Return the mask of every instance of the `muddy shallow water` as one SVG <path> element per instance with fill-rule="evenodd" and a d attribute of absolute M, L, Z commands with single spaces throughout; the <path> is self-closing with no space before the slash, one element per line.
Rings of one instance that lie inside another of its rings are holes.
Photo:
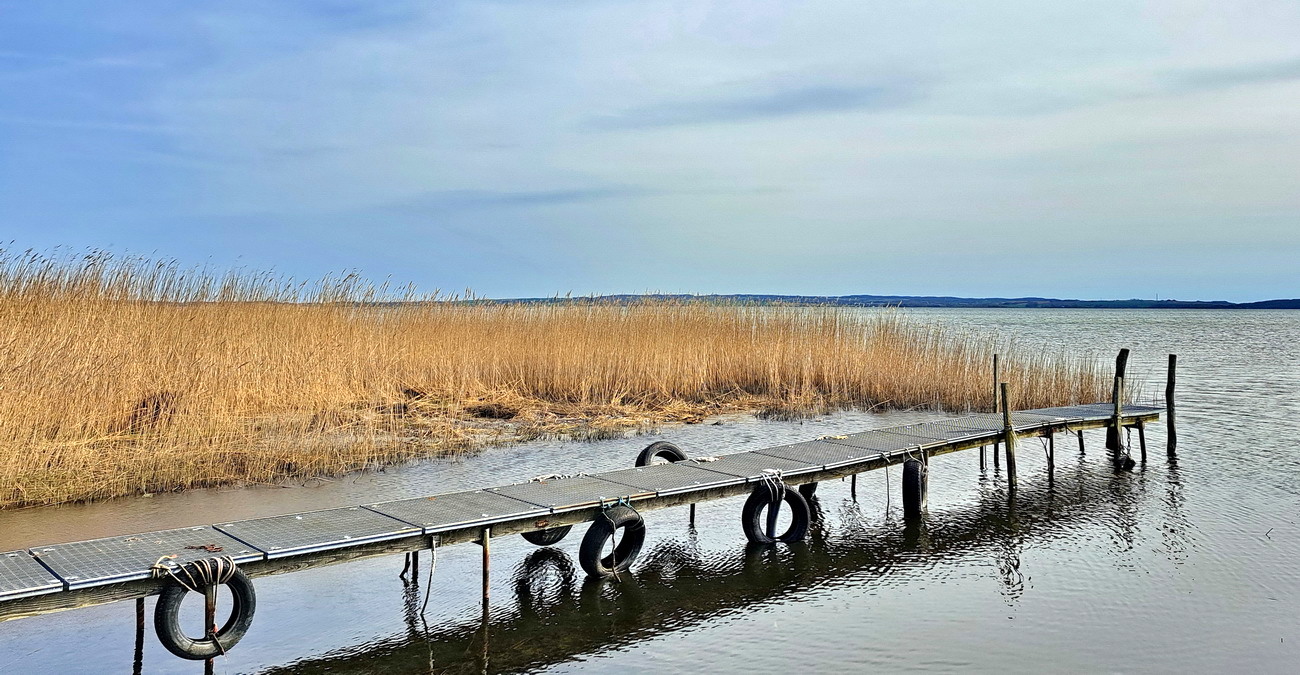
<path fill-rule="evenodd" d="M 1000 471 L 980 472 L 974 451 L 933 459 L 928 518 L 912 528 L 902 522 L 898 472 L 863 474 L 854 500 L 847 481 L 824 484 L 818 492 L 819 519 L 806 544 L 772 549 L 748 548 L 739 526 L 740 498 L 703 503 L 691 530 L 685 508 L 648 512 L 648 542 L 631 578 L 617 585 L 585 582 L 575 560 L 581 527 L 553 549 L 539 549 L 514 536 L 494 540 L 491 613 L 484 623 L 479 604 L 479 548 L 466 544 L 440 550 L 431 586 L 425 554 L 418 585 L 402 584 L 400 555 L 257 580 L 258 612 L 248 637 L 215 665 L 217 672 L 342 673 L 461 671 L 863 670 L 1136 671 L 1290 671 L 1300 652 L 1300 525 L 1300 465 L 1292 433 L 1300 413 L 1300 312 L 1065 310 L 929 310 L 909 314 L 1014 337 L 1024 346 L 1092 350 L 1109 360 L 1120 345 L 1135 349 L 1130 370 L 1162 390 L 1165 354 L 1180 354 L 1180 457 L 1167 460 L 1161 427 L 1150 430 L 1151 459 L 1132 473 L 1114 473 L 1101 448 L 1102 432 L 1089 432 L 1084 456 L 1069 442 L 1058 443 L 1056 475 L 1049 481 L 1039 441 L 1022 443 L 1019 493 L 1010 501 Z M 711 424 L 663 428 L 658 434 L 587 443 L 539 442 L 300 487 L 199 491 L 73 507 L 0 512 L 0 550 L 178 526 L 416 496 L 527 479 L 537 474 L 626 468 L 644 444 L 666 438 L 699 455 L 741 451 L 826 435 L 935 418 L 927 412 L 845 413 L 794 423 L 728 417 Z M 0 672 L 130 672 L 134 655 L 134 603 L 126 602 L 0 624 Z M 202 665 L 170 657 L 150 633 L 144 642 L 143 672 L 202 672 Z"/>

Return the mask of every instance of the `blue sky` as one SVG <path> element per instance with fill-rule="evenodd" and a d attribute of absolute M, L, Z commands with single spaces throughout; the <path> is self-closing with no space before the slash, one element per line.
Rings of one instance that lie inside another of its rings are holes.
<path fill-rule="evenodd" d="M 353 268 L 373 277 L 498 297 L 650 291 L 1214 299 L 1244 300 L 1300 296 L 1300 5 L 1286 1 L 1075 3 L 517 1 L 441 2 L 0 2 L 0 238 L 8 248 L 97 247 L 219 267 L 244 266 L 309 278 Z"/>

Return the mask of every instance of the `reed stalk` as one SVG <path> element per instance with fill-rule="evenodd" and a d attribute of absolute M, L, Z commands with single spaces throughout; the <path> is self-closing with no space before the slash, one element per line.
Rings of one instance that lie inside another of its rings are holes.
<path fill-rule="evenodd" d="M 500 303 L 395 290 L 348 274 L 307 285 L 260 273 L 217 274 L 142 258 L 116 258 L 99 252 L 77 257 L 0 253 L 0 508 L 87 500 L 206 486 L 330 475 L 541 435 L 591 436 L 745 410 L 777 417 L 874 406 L 962 411 L 991 409 L 989 363 L 998 351 L 1020 408 L 1105 400 L 1108 380 L 1095 359 L 1073 360 L 1050 351 L 1019 352 L 984 336 L 960 334 L 886 310 L 722 305 L 690 302 L 619 305 L 581 302 Z"/>

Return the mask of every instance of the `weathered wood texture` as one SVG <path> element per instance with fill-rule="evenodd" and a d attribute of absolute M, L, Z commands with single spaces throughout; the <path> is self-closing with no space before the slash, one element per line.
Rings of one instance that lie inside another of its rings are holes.
<path fill-rule="evenodd" d="M 1176 455 L 1177 437 L 1175 425 L 1175 407 L 1174 398 L 1176 378 L 1176 366 L 1177 358 L 1176 354 L 1170 354 L 1168 358 L 1167 385 L 1165 390 L 1167 453 L 1171 457 Z"/>
<path fill-rule="evenodd" d="M 1130 350 L 1125 347 L 1119 351 L 1116 359 L 1115 374 L 1115 383 L 1113 397 L 1113 403 L 1118 407 L 1121 403 L 1119 399 L 1122 393 L 1121 382 L 1126 376 L 1126 368 Z M 1115 451 L 1122 449 L 1122 441 L 1119 426 L 1115 425 L 1108 430 L 1106 440 L 1106 448 Z"/>
<path fill-rule="evenodd" d="M 1014 489 L 1018 483 L 1016 467 L 1017 435 L 1013 425 L 1009 400 L 1009 389 L 1007 383 L 1001 383 L 1001 404 L 1003 412 L 1007 470 L 1008 485 Z"/>

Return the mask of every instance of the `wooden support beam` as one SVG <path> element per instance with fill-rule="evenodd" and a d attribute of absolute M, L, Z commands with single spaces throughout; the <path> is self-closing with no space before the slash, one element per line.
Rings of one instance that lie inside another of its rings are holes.
<path fill-rule="evenodd" d="M 1118 411 L 1121 404 L 1120 398 L 1122 394 L 1122 381 L 1126 376 L 1126 368 L 1130 350 L 1124 347 L 1119 353 L 1116 360 L 1113 395 L 1113 403 Z M 1121 427 L 1115 425 L 1107 433 L 1106 446 L 1108 450 L 1117 451 L 1122 449 Z"/>
<path fill-rule="evenodd" d="M 1177 437 L 1175 425 L 1175 409 L 1174 398 L 1177 355 L 1169 354 L 1168 361 L 1167 383 L 1165 395 L 1167 440 L 1167 455 L 1171 457 L 1176 456 Z"/>
<path fill-rule="evenodd" d="M 1017 486 L 1016 465 L 1016 447 L 1017 439 L 1012 420 L 1009 402 L 1008 383 L 1001 383 L 1001 403 L 1003 411 L 1005 444 L 1006 444 L 1006 455 L 1008 483 L 1013 490 Z"/>
<path fill-rule="evenodd" d="M 1048 434 L 1048 440 L 1047 459 L 1049 475 L 1054 473 L 1055 436 L 1055 434 Z"/>
<path fill-rule="evenodd" d="M 1086 454 L 1085 447 L 1085 443 L 1083 430 L 1079 430 L 1075 432 L 1077 433 L 1079 450 L 1081 456 Z"/>

